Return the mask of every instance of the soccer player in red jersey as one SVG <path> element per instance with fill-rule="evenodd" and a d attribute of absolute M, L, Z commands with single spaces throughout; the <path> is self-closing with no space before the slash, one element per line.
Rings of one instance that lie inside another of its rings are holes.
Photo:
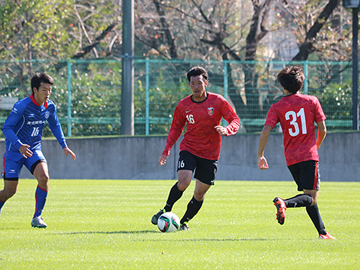
<path fill-rule="evenodd" d="M 273 201 L 277 209 L 277 216 L 278 222 L 282 225 L 285 221 L 285 213 L 287 208 L 298 207 L 305 207 L 309 216 L 316 228 L 319 234 L 319 239 L 335 239 L 326 230 L 320 215 L 317 202 L 320 179 L 318 164 L 319 159 L 318 155 L 318 151 L 326 135 L 325 115 L 319 102 L 316 97 L 297 93 L 302 87 L 305 77 L 300 67 L 294 66 L 286 67 L 278 74 L 277 78 L 283 88 L 285 97 L 271 106 L 268 112 L 267 118 L 260 137 L 258 155 L 258 167 L 262 170 L 268 169 L 268 164 L 264 154 L 265 147 L 267 143 L 270 132 L 279 121 L 282 129 L 284 148 L 284 152 L 287 165 L 298 187 L 298 191 L 303 191 L 303 194 L 299 194 L 294 197 L 283 200 L 277 196 Z M 315 128 L 314 121 L 318 128 L 317 139 L 315 135 Z"/>
<path fill-rule="evenodd" d="M 162 213 L 171 211 L 174 203 L 180 199 L 183 193 L 190 184 L 192 179 L 193 173 L 195 171 L 194 177 L 196 180 L 196 184 L 194 194 L 187 207 L 187 209 L 180 221 L 181 225 L 180 230 L 188 230 L 187 222 L 196 215 L 202 206 L 205 194 L 214 182 L 217 165 L 220 155 L 221 139 L 221 135 L 229 136 L 235 134 L 239 128 L 240 122 L 238 117 L 228 102 L 220 95 L 205 91 L 208 84 L 208 73 L 203 67 L 194 67 L 188 71 L 187 77 L 192 94 L 181 100 L 175 108 L 174 116 L 167 140 L 165 148 L 159 159 L 160 165 L 164 165 L 172 147 L 181 135 L 186 123 L 188 128 L 180 145 L 180 153 L 177 167 L 178 175 L 178 180 L 170 191 L 165 207 L 152 217 L 151 221 L 155 226 L 159 217 Z M 220 122 L 223 117 L 230 124 L 226 127 L 221 126 Z"/>

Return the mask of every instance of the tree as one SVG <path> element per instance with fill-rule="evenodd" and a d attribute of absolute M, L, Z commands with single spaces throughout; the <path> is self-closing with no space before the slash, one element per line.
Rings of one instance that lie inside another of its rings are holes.
<path fill-rule="evenodd" d="M 314 23 L 306 33 L 305 36 L 301 37 L 302 42 L 299 47 L 299 53 L 292 59 L 295 61 L 307 60 L 311 52 L 317 50 L 316 42 L 323 41 L 331 39 L 331 36 L 329 32 L 327 33 L 324 32 L 320 34 L 318 39 L 316 38 L 321 30 L 322 30 L 324 26 L 328 25 L 330 32 L 332 29 L 332 22 L 328 22 L 331 15 L 338 6 L 339 4 L 339 0 L 329 0 L 329 1 L 319 14 Z M 308 12 L 310 8 L 317 8 L 321 7 L 320 3 L 315 3 L 312 5 L 304 6 L 303 9 L 306 12 Z M 300 21 L 302 17 L 295 19 L 294 18 L 295 22 Z M 336 22 L 335 26 L 337 29 L 340 25 Z M 322 46 L 318 49 L 321 51 L 324 46 Z M 338 30 L 333 32 L 340 34 Z M 330 44 L 331 47 L 336 44 Z M 333 43 L 335 38 L 332 38 Z M 338 39 L 339 42 L 343 39 Z M 300 26 L 301 29 L 301 24 L 297 24 Z M 327 55 L 330 56 L 330 54 Z"/>
<path fill-rule="evenodd" d="M 266 62 L 273 59 L 290 60 L 348 61 L 351 57 L 350 40 L 351 16 L 339 4 L 339 0 L 249 0 L 245 1 L 241 0 L 135 0 L 135 57 L 144 57 L 174 60 L 199 60 L 205 65 L 210 61 L 220 61 L 218 65 L 208 65 L 212 85 L 224 89 L 223 68 L 227 68 L 227 83 L 229 96 L 247 131 L 256 131 L 260 129 L 252 119 L 263 118 L 271 104 L 281 96 L 281 90 L 277 89 L 275 75 L 276 69 Z M 56 68 L 55 73 L 61 78 L 67 78 L 62 59 L 120 59 L 122 42 L 121 37 L 121 1 L 107 0 L 65 0 L 42 2 L 36 0 L 27 2 L 23 1 L 6 0 L 0 3 L 0 60 L 13 60 L 14 64 L 0 67 L 0 73 L 7 78 L 0 81 L 2 93 L 11 93 L 20 96 L 26 96 L 30 94 L 26 86 L 29 78 L 35 71 Z M 154 76 L 172 80 L 173 85 L 183 85 L 184 75 L 192 64 L 173 61 L 171 65 L 160 68 Z M 325 70 L 313 85 L 328 84 L 337 78 L 339 84 L 345 67 Z M 282 58 L 280 36 L 287 32 L 288 43 L 292 42 L 297 52 Z M 85 64 L 83 72 L 95 76 L 96 67 Z M 82 82 L 83 76 L 75 72 L 74 81 Z M 39 65 L 35 60 L 47 60 L 46 64 Z M 12 87 L 15 83 L 21 86 L 18 88 Z M 139 82 L 145 79 L 139 75 Z"/>
<path fill-rule="evenodd" d="M 26 96 L 30 95 L 26 84 L 29 78 L 36 68 L 32 62 L 23 62 L 35 59 L 53 59 L 58 56 L 63 57 L 71 50 L 71 46 L 64 44 L 64 40 L 68 40 L 68 34 L 64 28 L 61 27 L 56 23 L 62 20 L 67 20 L 70 8 L 69 0 L 62 0 L 47 4 L 47 6 L 43 1 L 36 0 L 32 1 L 2 1 L 0 6 L 1 10 L 0 23 L 1 27 L 0 34 L 1 39 L 0 44 L 0 60 L 13 60 L 15 65 L 6 67 L 6 72 L 9 73 L 20 86 L 20 91 Z"/>
<path fill-rule="evenodd" d="M 257 48 L 260 41 L 268 32 L 268 18 L 273 0 L 266 0 L 261 3 L 255 0 L 251 1 L 254 7 L 252 18 L 244 11 L 250 7 L 238 1 L 197 1 L 193 0 L 185 2 L 175 1 L 153 0 L 157 17 L 152 12 L 147 21 L 145 16 L 138 17 L 143 26 L 141 33 L 137 35 L 138 40 L 151 48 L 148 52 L 156 52 L 158 56 L 171 59 L 179 55 L 183 58 L 191 58 L 196 57 L 204 60 L 215 59 L 226 61 L 257 60 Z M 229 95 L 240 118 L 251 118 L 257 115 L 253 113 L 259 111 L 259 97 L 256 83 L 258 76 L 255 64 L 248 64 L 243 71 L 239 70 L 234 71 L 229 63 L 228 68 L 228 81 Z M 223 70 L 210 70 L 212 82 L 223 87 Z M 244 82 L 236 78 L 238 72 L 244 72 Z M 240 96 L 241 88 L 245 88 L 245 97 Z M 146 10 L 148 15 L 151 6 L 147 5 Z M 190 52 L 189 48 L 194 48 Z"/>
<path fill-rule="evenodd" d="M 343 52 L 347 50 L 346 46 L 348 31 L 341 28 L 340 17 L 346 22 L 350 18 L 346 16 L 342 16 L 344 11 L 339 5 L 339 0 L 329 0 L 325 2 L 318 0 L 301 1 L 275 0 L 251 0 L 247 5 L 237 1 L 198 1 L 194 0 L 182 1 L 176 1 L 154 0 L 146 5 L 143 1 L 137 0 L 138 7 L 142 6 L 146 16 L 138 9 L 138 20 L 141 26 L 137 32 L 137 40 L 149 48 L 149 55 L 156 56 L 168 59 L 183 58 L 216 59 L 226 61 L 248 61 L 242 70 L 232 70 L 234 65 L 228 64 L 228 77 L 229 95 L 240 118 L 245 119 L 263 117 L 271 104 L 283 93 L 266 90 L 265 103 L 261 104 L 259 81 L 262 75 L 269 72 L 269 67 L 257 64 L 260 59 L 270 59 L 258 49 L 266 46 L 264 39 L 269 33 L 288 31 L 299 46 L 299 52 L 292 60 L 307 60 L 311 54 L 316 59 L 333 59 L 335 54 L 339 56 L 338 60 L 346 58 Z M 257 131 L 261 126 L 248 125 L 247 131 Z M 223 81 L 214 79 L 215 83 L 222 86 Z M 243 10 L 252 10 L 243 17 Z M 238 80 L 239 74 L 243 74 L 243 79 Z M 214 73 L 211 78 L 221 77 Z M 237 20 L 241 16 L 241 21 Z"/>
<path fill-rule="evenodd" d="M 115 4 L 110 0 L 92 1 L 94 2 L 79 0 L 74 2 L 69 0 L 49 1 L 45 2 L 37 0 L 31 1 L 14 1 L 6 0 L 0 3 L 1 12 L 0 19 L 1 28 L 0 33 L 0 60 L 10 60 L 14 62 L 13 66 L 7 66 L 5 72 L 10 73 L 13 79 L 9 84 L 21 86 L 14 91 L 20 91 L 20 96 L 27 96 L 31 93 L 26 86 L 30 77 L 38 70 L 38 66 L 34 64 L 34 60 L 42 60 L 57 61 L 62 59 L 91 57 L 95 58 L 111 56 L 114 43 L 118 40 L 120 33 L 115 29 L 118 25 L 120 12 L 120 7 L 115 13 L 112 8 Z M 2 92 L 9 92 L 8 87 L 3 86 Z M 50 61 L 48 67 L 54 65 Z"/>

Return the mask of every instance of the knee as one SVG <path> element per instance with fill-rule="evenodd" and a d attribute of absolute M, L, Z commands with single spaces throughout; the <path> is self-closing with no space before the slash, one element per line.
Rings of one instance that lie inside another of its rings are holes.
<path fill-rule="evenodd" d="M 304 194 L 310 197 L 312 200 L 310 207 L 315 205 L 317 203 L 318 191 L 314 190 L 308 191 L 310 190 L 304 190 Z"/>
<path fill-rule="evenodd" d="M 181 180 L 179 179 L 177 183 L 177 186 L 180 191 L 185 191 L 190 184 L 191 181 Z"/>
<path fill-rule="evenodd" d="M 38 179 L 38 183 L 40 187 L 47 190 L 48 189 L 49 175 L 47 174 L 43 174 L 39 176 L 38 175 L 37 181 Z"/>
<path fill-rule="evenodd" d="M 8 199 L 15 195 L 17 191 L 17 187 L 13 188 L 8 188 L 3 190 L 3 196 L 6 201 Z"/>
<path fill-rule="evenodd" d="M 316 196 L 312 196 L 309 194 L 305 194 L 310 197 L 311 201 L 311 204 L 308 206 L 310 207 L 314 206 L 317 202 L 317 200 Z"/>
<path fill-rule="evenodd" d="M 317 199 L 313 197 L 312 198 L 312 202 L 310 206 L 314 206 L 317 202 Z"/>
<path fill-rule="evenodd" d="M 177 186 L 180 191 L 185 191 L 190 184 L 192 179 L 193 172 L 190 170 L 179 170 L 178 173 L 178 179 Z"/>
<path fill-rule="evenodd" d="M 198 201 L 203 201 L 206 193 L 199 192 L 195 191 L 194 194 L 194 198 Z"/>

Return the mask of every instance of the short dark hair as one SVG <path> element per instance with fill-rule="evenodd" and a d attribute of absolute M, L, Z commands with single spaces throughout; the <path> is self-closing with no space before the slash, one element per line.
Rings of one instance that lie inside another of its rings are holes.
<path fill-rule="evenodd" d="M 41 83 L 48 83 L 52 85 L 54 84 L 53 78 L 49 75 L 45 73 L 35 73 L 31 80 L 31 88 L 33 93 L 33 88 L 39 89 Z"/>
<path fill-rule="evenodd" d="M 202 75 L 205 80 L 207 81 L 208 79 L 208 74 L 206 70 L 204 68 L 197 66 L 198 67 L 194 67 L 189 70 L 187 74 L 187 78 L 190 83 L 191 76 L 192 77 Z"/>
<path fill-rule="evenodd" d="M 294 94 L 299 91 L 302 87 L 304 82 L 305 77 L 301 67 L 297 66 L 291 66 L 283 68 L 277 76 L 278 81 L 279 81 L 283 88 L 290 92 Z"/>

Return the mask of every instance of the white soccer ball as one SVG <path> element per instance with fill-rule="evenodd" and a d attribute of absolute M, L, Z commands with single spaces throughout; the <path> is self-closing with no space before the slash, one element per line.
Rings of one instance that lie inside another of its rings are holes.
<path fill-rule="evenodd" d="M 178 230 L 180 226 L 180 221 L 177 215 L 171 212 L 165 212 L 159 217 L 158 222 L 158 227 L 161 232 L 174 232 Z"/>

